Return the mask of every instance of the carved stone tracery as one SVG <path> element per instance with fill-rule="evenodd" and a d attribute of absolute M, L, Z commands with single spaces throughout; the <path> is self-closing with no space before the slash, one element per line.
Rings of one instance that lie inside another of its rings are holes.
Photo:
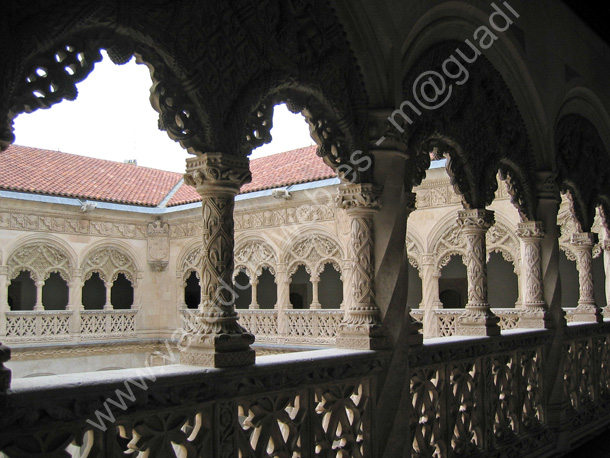
<path fill-rule="evenodd" d="M 137 279 L 137 269 L 135 264 L 131 257 L 122 251 L 114 247 L 101 247 L 88 254 L 82 266 L 83 277 L 83 281 L 89 280 L 94 272 L 98 273 L 101 279 L 108 283 L 113 283 L 121 272 L 134 286 Z"/>
<path fill-rule="evenodd" d="M 23 271 L 29 271 L 33 280 L 43 282 L 48 278 L 51 273 L 56 272 L 67 282 L 71 281 L 73 266 L 68 256 L 61 250 L 47 243 L 41 242 L 37 242 L 22 247 L 12 254 L 8 260 L 8 275 L 9 279 L 14 279 Z"/>

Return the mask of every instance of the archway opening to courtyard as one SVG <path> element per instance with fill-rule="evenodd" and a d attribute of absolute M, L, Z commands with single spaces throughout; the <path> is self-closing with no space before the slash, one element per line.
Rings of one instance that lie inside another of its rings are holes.
<path fill-rule="evenodd" d="M 29 271 L 21 271 L 17 277 L 12 280 L 8 288 L 8 304 L 11 310 L 17 311 L 28 310 L 33 310 L 36 303 L 36 287 Z"/>
<path fill-rule="evenodd" d="M 69 288 L 67 282 L 62 278 L 60 274 L 56 272 L 52 272 L 45 282 L 42 288 L 42 302 L 45 310 L 65 310 L 69 301 Z"/>
<path fill-rule="evenodd" d="M 309 309 L 311 305 L 313 296 L 313 288 L 310 276 L 304 265 L 300 265 L 291 277 L 290 290 L 290 300 L 293 309 Z"/>
<path fill-rule="evenodd" d="M 341 274 L 332 263 L 326 263 L 320 275 L 319 290 L 319 301 L 323 309 L 340 309 L 343 301 L 343 282 L 341 279 Z"/>
<path fill-rule="evenodd" d="M 518 297 L 518 278 L 514 271 L 514 267 L 512 263 L 506 260 L 501 253 L 495 252 L 490 252 L 487 263 L 488 285 L 494 285 L 488 289 L 488 301 L 491 307 L 496 308 L 514 308 Z"/>
<path fill-rule="evenodd" d="M 579 277 L 576 262 L 567 258 L 565 251 L 560 249 L 559 262 L 559 271 L 561 283 L 561 300 L 563 308 L 573 308 L 577 307 L 579 298 Z"/>
<path fill-rule="evenodd" d="M 419 307 L 423 297 L 422 286 L 422 281 L 419 275 L 419 271 L 409 263 L 408 268 L 408 284 L 407 303 L 407 307 L 414 309 L 420 308 Z"/>
<path fill-rule="evenodd" d="M 119 273 L 111 288 L 111 303 L 114 309 L 130 309 L 134 302 L 134 289 L 131 282 L 123 273 Z"/>
<path fill-rule="evenodd" d="M 461 255 L 452 255 L 449 262 L 441 269 L 441 276 L 439 280 L 439 296 L 444 308 L 464 308 L 466 304 L 467 300 L 468 287 L 466 266 L 463 264 Z"/>
<path fill-rule="evenodd" d="M 90 278 L 85 281 L 82 290 L 82 304 L 85 310 L 102 310 L 106 301 L 106 287 L 98 272 L 93 272 L 90 277 Z"/>
<path fill-rule="evenodd" d="M 250 278 L 245 270 L 240 270 L 234 280 L 235 308 L 240 309 L 249 309 L 252 302 L 252 287 L 250 282 Z"/>
<path fill-rule="evenodd" d="M 262 309 L 274 309 L 277 302 L 277 286 L 275 282 L 275 277 L 268 267 L 264 267 L 261 274 L 258 278 L 257 295 L 257 302 L 261 310 Z"/>
<path fill-rule="evenodd" d="M 184 299 L 187 309 L 197 309 L 201 301 L 201 288 L 199 279 L 195 271 L 191 271 L 189 277 L 187 278 L 184 290 Z"/>

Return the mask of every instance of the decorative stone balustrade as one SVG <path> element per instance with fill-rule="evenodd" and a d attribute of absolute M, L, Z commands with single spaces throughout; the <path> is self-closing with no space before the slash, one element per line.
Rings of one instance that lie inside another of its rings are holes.
<path fill-rule="evenodd" d="M 111 339 L 132 338 L 136 336 L 136 325 L 135 318 L 138 310 L 133 309 L 129 310 L 85 310 L 75 311 L 71 310 L 49 311 L 42 310 L 30 311 L 8 311 L 4 312 L 6 323 L 6 335 L 2 340 L 8 343 L 55 342 L 76 341 L 82 339 Z M 70 329 L 78 329 L 78 333 L 72 333 Z"/>
<path fill-rule="evenodd" d="M 0 456 L 9 458 L 67 456 L 116 458 L 130 454 L 152 458 L 260 456 L 337 456 L 348 457 L 379 456 L 384 444 L 378 443 L 374 425 L 384 412 L 377 412 L 377 383 L 389 367 L 391 351 L 328 349 L 294 354 L 262 356 L 251 367 L 214 369 L 177 365 L 15 380 L 0 404 Z M 551 329 L 505 331 L 501 336 L 465 339 L 457 336 L 425 343 L 409 350 L 404 400 L 399 400 L 407 422 L 401 431 L 405 458 L 439 457 L 561 456 L 600 430 L 610 417 L 610 323 L 577 323 L 558 335 Z M 564 386 L 553 389 L 551 379 Z"/>
<path fill-rule="evenodd" d="M 436 317 L 437 322 L 436 335 L 432 336 L 424 336 L 425 338 L 432 337 L 444 337 L 456 335 L 456 329 L 458 318 L 464 312 L 460 309 L 437 309 L 432 311 Z M 493 312 L 499 319 L 499 325 L 502 331 L 508 330 L 516 328 L 521 315 L 522 311 L 518 309 L 504 309 L 494 308 Z"/>
<path fill-rule="evenodd" d="M 345 310 L 329 310 L 319 309 L 295 310 L 291 309 L 271 310 L 250 309 L 248 310 L 239 310 L 239 323 L 249 332 L 256 336 L 256 341 L 260 343 L 322 345 L 335 346 L 339 327 L 345 314 Z M 187 332 L 192 331 L 197 325 L 195 320 L 196 310 L 182 309 L 182 327 Z"/>
<path fill-rule="evenodd" d="M 72 311 L 5 311 L 6 323 L 6 337 L 3 338 L 7 342 L 16 342 L 23 343 L 41 341 L 63 341 L 71 339 L 70 330 L 70 322 L 72 315 Z"/>

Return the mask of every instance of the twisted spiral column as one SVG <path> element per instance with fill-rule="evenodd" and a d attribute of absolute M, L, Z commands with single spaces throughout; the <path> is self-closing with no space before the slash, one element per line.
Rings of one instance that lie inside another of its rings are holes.
<path fill-rule="evenodd" d="M 468 279 L 468 301 L 465 312 L 458 318 L 456 333 L 463 336 L 491 336 L 500 334 L 499 319 L 491 310 L 488 300 L 486 258 L 486 232 L 494 224 L 494 212 L 484 209 L 459 210 L 457 221 L 465 237 L 467 245 L 467 256 L 466 260 Z"/>
<path fill-rule="evenodd" d="M 186 348 L 181 359 L 183 363 L 203 366 L 224 367 L 253 364 L 255 360 L 254 352 L 250 347 L 255 338 L 239 325 L 234 305 L 236 296 L 233 286 L 232 277 L 234 266 L 234 199 L 242 185 L 251 180 L 248 160 L 214 152 L 187 159 L 187 169 L 184 178 L 186 184 L 194 187 L 202 198 L 203 244 L 201 263 L 201 305 L 197 313 L 197 330 L 185 337 Z"/>
<path fill-rule="evenodd" d="M 339 328 L 336 346 L 346 348 L 373 349 L 385 348 L 386 340 L 383 334 L 380 316 L 380 311 L 375 302 L 374 277 L 374 227 L 373 216 L 380 209 L 379 200 L 380 191 L 371 184 L 344 184 L 339 186 L 339 194 L 337 198 L 337 205 L 341 208 L 345 209 L 350 220 L 350 243 L 352 263 L 351 284 L 351 302 L 344 319 Z"/>
<path fill-rule="evenodd" d="M 542 271 L 542 241 L 545 235 L 543 223 L 538 221 L 519 222 L 517 229 L 517 234 L 521 241 L 522 273 L 521 277 L 523 296 L 523 301 L 518 326 L 522 328 L 546 328 L 551 325 L 547 320 L 547 306 L 543 296 Z"/>
<path fill-rule="evenodd" d="M 597 306 L 594 296 L 594 291 L 592 265 L 592 252 L 593 246 L 598 242 L 597 234 L 589 232 L 572 233 L 571 241 L 572 249 L 576 256 L 579 275 L 579 301 L 573 317 L 574 321 L 585 322 L 596 322 L 601 323 L 603 320 L 601 309 Z"/>

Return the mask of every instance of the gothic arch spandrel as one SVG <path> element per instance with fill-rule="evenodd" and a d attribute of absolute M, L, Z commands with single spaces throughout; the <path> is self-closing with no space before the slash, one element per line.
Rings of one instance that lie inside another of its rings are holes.
<path fill-rule="evenodd" d="M 257 276 L 262 273 L 262 269 L 266 267 L 271 269 L 274 275 L 278 260 L 277 253 L 273 246 L 264 240 L 257 238 L 244 238 L 236 243 L 236 247 L 234 251 L 235 255 L 235 264 L 243 266 L 247 268 L 249 273 Z"/>
<path fill-rule="evenodd" d="M 29 271 L 35 281 L 45 281 L 51 273 L 56 272 L 67 282 L 70 282 L 73 274 L 74 260 L 67 251 L 61 246 L 49 240 L 45 241 L 29 241 L 15 247 L 7 258 L 8 274 L 10 279 L 14 279 L 23 271 Z"/>
<path fill-rule="evenodd" d="M 83 282 L 89 279 L 94 272 L 98 273 L 103 281 L 110 283 L 114 282 L 121 273 L 134 285 L 137 283 L 139 270 L 131 254 L 127 251 L 115 245 L 108 244 L 98 246 L 90 250 L 85 256 L 82 265 Z"/>
<path fill-rule="evenodd" d="M 288 244 L 282 253 L 282 261 L 287 264 L 290 271 L 293 266 L 304 265 L 309 273 L 318 276 L 325 263 L 332 263 L 338 272 L 342 272 L 342 264 L 344 257 L 339 241 L 328 235 L 320 233 L 311 233 L 300 237 Z"/>

